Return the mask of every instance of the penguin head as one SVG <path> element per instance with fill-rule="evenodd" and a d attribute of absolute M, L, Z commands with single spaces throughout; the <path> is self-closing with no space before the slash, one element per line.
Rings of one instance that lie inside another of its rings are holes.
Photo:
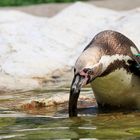
<path fill-rule="evenodd" d="M 97 77 L 101 75 L 103 71 L 102 66 L 103 66 L 102 63 L 99 62 L 101 54 L 98 53 L 102 53 L 95 48 L 93 52 L 93 50 L 90 50 L 94 48 L 92 48 L 82 52 L 82 53 L 78 58 L 75 64 L 74 69 L 74 77 L 73 79 L 72 86 L 71 88 L 79 90 L 85 85 L 90 83 L 92 81 Z"/>
<path fill-rule="evenodd" d="M 95 49 L 91 51 L 89 48 L 88 50 L 84 51 L 78 58 L 75 64 L 74 69 L 74 75 L 73 80 L 71 86 L 70 92 L 69 105 L 69 116 L 77 116 L 77 103 L 81 88 L 85 85 L 91 82 L 92 81 L 102 73 L 102 63 L 99 63 L 100 55 L 99 56 L 99 51 L 95 51 Z"/>

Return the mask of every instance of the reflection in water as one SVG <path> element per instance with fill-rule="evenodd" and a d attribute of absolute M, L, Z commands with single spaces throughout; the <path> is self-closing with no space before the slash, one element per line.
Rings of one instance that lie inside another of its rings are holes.
<path fill-rule="evenodd" d="M 140 137 L 140 114 L 138 113 L 128 114 L 118 113 L 116 114 L 101 114 L 96 116 L 80 117 L 70 119 L 68 118 L 62 118 L 40 117 L 35 117 L 7 118 L 0 118 L 0 131 L 1 135 L 0 139 L 4 138 L 12 140 L 29 139 L 41 140 L 44 139 L 52 139 L 50 138 L 57 139 L 75 139 L 86 138 L 107 139 L 121 139 L 125 140 L 130 139 L 139 139 Z"/>
<path fill-rule="evenodd" d="M 73 118 L 68 118 L 67 111 L 67 107 L 65 103 L 65 105 L 57 106 L 54 108 L 36 108 L 36 110 L 27 111 L 23 112 L 15 109 L 16 105 L 21 103 L 21 101 L 29 99 L 29 97 L 36 98 L 36 97 L 40 98 L 41 97 L 46 98 L 50 96 L 51 91 L 46 93 L 40 92 L 26 92 L 19 95 L 18 93 L 14 95 L 6 94 L 1 94 L 0 111 L 0 139 L 15 140 L 35 140 L 58 139 L 75 139 L 73 140 L 79 139 L 94 140 L 107 139 L 112 140 L 116 139 L 127 140 L 140 140 L 140 112 L 133 112 L 129 113 L 125 112 L 111 113 L 110 112 L 106 113 L 98 113 L 98 109 L 95 107 L 82 108 L 78 110 L 80 115 L 81 116 Z M 68 91 L 63 90 L 59 93 L 64 92 L 68 94 Z"/>

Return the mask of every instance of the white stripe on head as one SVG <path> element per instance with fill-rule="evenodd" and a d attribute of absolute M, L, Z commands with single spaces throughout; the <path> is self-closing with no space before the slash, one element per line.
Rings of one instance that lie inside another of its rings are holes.
<path fill-rule="evenodd" d="M 135 55 L 139 53 L 137 49 L 132 46 L 130 48 L 133 55 Z"/>
<path fill-rule="evenodd" d="M 117 60 L 121 60 L 119 61 L 124 60 L 127 64 L 127 60 L 131 60 L 132 58 L 128 56 L 124 55 L 123 55 L 116 54 L 111 56 L 110 55 L 106 55 L 102 56 L 99 62 L 100 63 L 102 63 L 103 67 L 102 71 L 105 71 L 108 66 L 112 63 Z"/>

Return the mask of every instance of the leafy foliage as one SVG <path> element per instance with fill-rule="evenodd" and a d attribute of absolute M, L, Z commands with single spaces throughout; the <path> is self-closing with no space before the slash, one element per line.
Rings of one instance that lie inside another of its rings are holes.
<path fill-rule="evenodd" d="M 55 3 L 68 2 L 73 2 L 78 0 L 0 0 L 0 6 L 16 6 L 29 5 L 34 4 L 49 3 L 54 3 L 57 2 Z"/>

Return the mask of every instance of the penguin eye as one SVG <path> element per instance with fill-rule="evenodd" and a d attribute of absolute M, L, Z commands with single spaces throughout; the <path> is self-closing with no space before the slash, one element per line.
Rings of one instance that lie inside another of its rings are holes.
<path fill-rule="evenodd" d="M 89 69 L 90 68 L 84 68 L 83 71 L 85 73 L 87 73 Z"/>
<path fill-rule="evenodd" d="M 84 74 L 85 73 L 90 75 L 93 74 L 93 70 L 89 68 L 84 68 L 83 72 L 84 70 Z"/>

